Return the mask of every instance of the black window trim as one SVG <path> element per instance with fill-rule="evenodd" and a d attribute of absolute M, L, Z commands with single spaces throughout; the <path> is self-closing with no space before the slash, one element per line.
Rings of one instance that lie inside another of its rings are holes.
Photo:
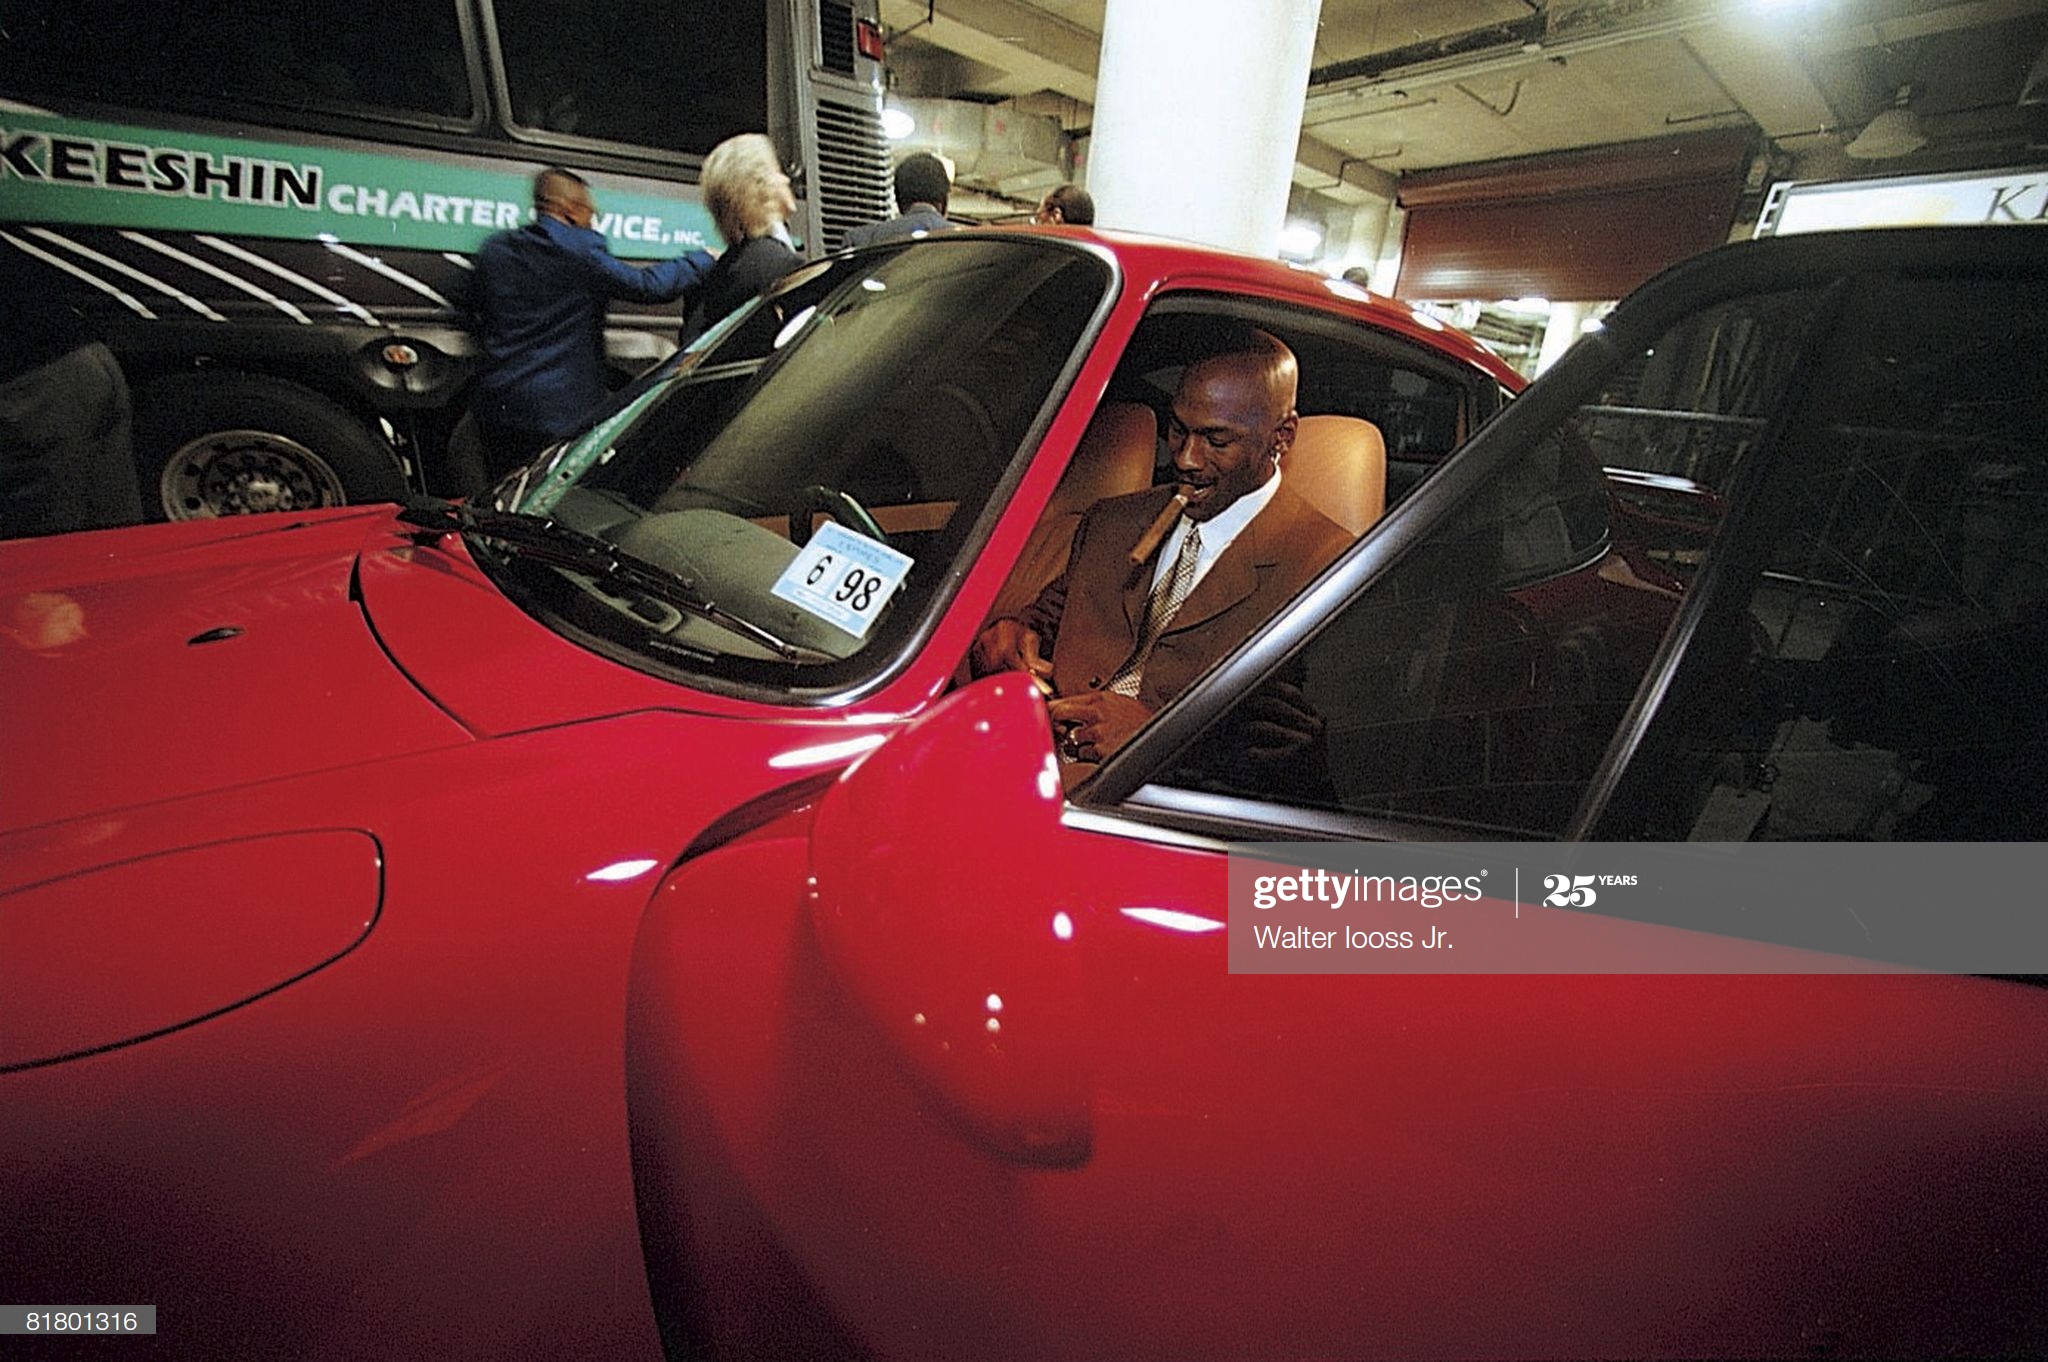
<path fill-rule="evenodd" d="M 1361 593 L 1440 526 L 1514 455 L 1535 445 L 1577 411 L 1613 367 L 1634 357 L 1683 316 L 1734 298 L 1834 283 L 1832 306 L 1843 307 L 1855 281 L 1893 275 L 2028 274 L 2040 247 L 2026 228 L 1953 227 L 1810 234 L 1729 245 L 1672 266 L 1607 317 L 1605 328 L 1581 338 L 1542 381 L 1517 398 L 1287 607 L 1195 681 L 1184 695 L 1067 797 L 1077 807 L 1181 824 L 1204 814 L 1185 798 L 1161 798 L 1155 777 L 1240 697 L 1269 677 Z M 1703 571 L 1655 654 L 1563 837 L 1583 840 L 1597 825 L 1674 679 L 1709 601 L 1725 597 L 1721 576 Z M 1773 450 L 1787 429 L 1813 417 L 1817 397 L 1798 381 L 1817 353 L 1826 358 L 1832 328 L 1822 324 L 1795 365 L 1767 440 Z M 1243 811 L 1224 825 L 1302 828 L 1304 810 L 1275 802 L 1243 801 L 1262 812 Z M 1747 519 L 1733 504 L 1724 535 L 1737 545 Z M 1772 460 L 1755 456 L 1741 484 L 1764 477 Z M 1351 826 L 1394 825 L 1388 820 L 1359 818 Z M 1431 839 L 1451 831 L 1428 825 Z"/>
<path fill-rule="evenodd" d="M 1730 611 L 1747 607 L 1747 586 L 1767 566 L 1772 550 L 1771 522 L 1782 518 L 1772 504 L 1771 487 L 1790 473 L 1784 451 L 1798 446 L 1798 438 L 1818 419 L 1845 351 L 1830 341 L 1858 312 L 1852 300 L 1869 293 L 1865 280 L 1841 271 L 1817 300 L 1822 316 L 1810 332 L 1806 349 L 1791 366 L 1777 409 L 1767 414 L 1751 455 L 1725 494 L 1727 510 L 1707 557 L 1658 648 L 1600 763 L 1594 768 L 1566 834 L 1566 840 L 1586 840 L 1630 781 L 1645 779 L 1638 758 L 1666 706 L 1682 696 L 1688 675 L 1687 658 L 1713 615 L 1725 624 Z"/>

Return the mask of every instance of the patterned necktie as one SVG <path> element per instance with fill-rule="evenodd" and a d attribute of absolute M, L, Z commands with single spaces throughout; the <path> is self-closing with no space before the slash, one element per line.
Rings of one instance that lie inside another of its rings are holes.
<path fill-rule="evenodd" d="M 1111 679 L 1106 689 L 1114 693 L 1135 697 L 1140 689 L 1143 668 L 1152 648 L 1179 610 L 1193 587 L 1201 548 L 1198 525 L 1190 520 L 1180 550 L 1170 570 L 1152 589 L 1138 642 L 1131 656 Z"/>

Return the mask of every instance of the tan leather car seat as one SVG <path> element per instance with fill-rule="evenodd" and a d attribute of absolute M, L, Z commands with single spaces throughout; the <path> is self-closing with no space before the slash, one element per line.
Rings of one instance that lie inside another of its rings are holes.
<path fill-rule="evenodd" d="M 1355 535 L 1362 534 L 1384 514 L 1387 463 L 1384 439 L 1377 426 L 1361 418 L 1331 415 L 1300 417 L 1293 445 L 1281 464 L 1285 482 L 1325 515 Z"/>
<path fill-rule="evenodd" d="M 1109 402 L 1101 405 L 1076 449 L 1075 456 L 1052 495 L 990 614 L 991 619 L 1014 615 L 1023 610 L 1064 570 L 1075 530 L 1086 510 L 1101 499 L 1144 490 L 1152 485 L 1157 443 L 1157 420 L 1151 408 L 1139 403 Z"/>

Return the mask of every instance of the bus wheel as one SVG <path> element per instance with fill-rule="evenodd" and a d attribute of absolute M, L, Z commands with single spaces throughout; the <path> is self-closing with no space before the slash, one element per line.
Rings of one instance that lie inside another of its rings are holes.
<path fill-rule="evenodd" d="M 391 451 L 350 412 L 323 396 L 292 383 L 261 375 L 184 373 L 140 387 L 135 396 L 135 446 L 146 511 L 156 518 L 186 520 L 269 511 L 288 511 L 398 499 L 405 494 L 404 477 Z"/>

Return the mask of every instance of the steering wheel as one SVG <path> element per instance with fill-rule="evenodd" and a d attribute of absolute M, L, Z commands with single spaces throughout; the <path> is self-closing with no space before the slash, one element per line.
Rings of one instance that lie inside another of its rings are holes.
<path fill-rule="evenodd" d="M 811 485 L 803 488 L 797 495 L 797 500 L 789 515 L 789 537 L 798 548 L 807 544 L 813 533 L 812 520 L 817 511 L 828 511 L 835 520 L 885 545 L 889 543 L 887 536 L 871 514 L 846 492 L 822 485 Z"/>

